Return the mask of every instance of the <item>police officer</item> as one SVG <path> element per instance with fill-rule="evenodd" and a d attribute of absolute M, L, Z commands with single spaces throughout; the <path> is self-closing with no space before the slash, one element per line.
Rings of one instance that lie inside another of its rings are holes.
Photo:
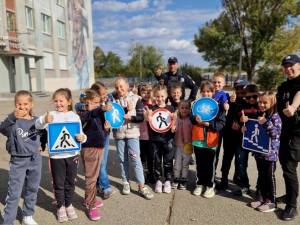
<path fill-rule="evenodd" d="M 178 61 L 176 57 L 172 57 L 168 59 L 168 63 L 167 66 L 169 70 L 169 72 L 162 74 L 162 67 L 160 67 L 157 71 L 155 76 L 158 81 L 164 81 L 164 85 L 166 85 L 168 90 L 168 98 L 169 98 L 173 99 L 171 97 L 170 91 L 171 93 L 171 89 L 174 85 L 178 85 L 180 86 L 182 90 L 182 94 L 181 99 L 185 99 L 185 87 L 191 88 L 191 92 L 189 96 L 188 101 L 193 102 L 196 98 L 198 88 L 196 84 L 192 79 L 191 77 L 179 71 L 178 70 Z"/>
<path fill-rule="evenodd" d="M 282 69 L 284 74 L 288 79 L 280 85 L 276 96 L 277 102 L 278 112 L 282 120 L 282 129 L 280 141 L 279 160 L 283 170 L 283 176 L 285 181 L 286 191 L 286 196 L 279 197 L 278 200 L 286 203 L 286 207 L 282 215 L 282 219 L 286 221 L 293 220 L 298 213 L 297 210 L 297 199 L 299 192 L 299 186 L 297 174 L 297 170 L 298 162 L 300 162 L 300 107 L 297 108 L 294 115 L 288 118 L 283 112 L 287 105 L 292 105 L 294 97 L 299 90 L 300 92 L 300 58 L 296 55 L 291 54 L 286 56 L 282 61 Z"/>

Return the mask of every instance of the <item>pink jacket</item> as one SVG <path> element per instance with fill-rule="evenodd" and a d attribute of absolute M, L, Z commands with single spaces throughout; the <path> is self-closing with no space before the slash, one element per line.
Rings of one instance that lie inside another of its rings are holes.
<path fill-rule="evenodd" d="M 175 124 L 176 128 L 175 135 L 175 145 L 183 147 L 184 145 L 190 142 L 192 142 L 192 130 L 193 126 L 189 118 L 188 117 L 183 119 L 178 116 Z"/>

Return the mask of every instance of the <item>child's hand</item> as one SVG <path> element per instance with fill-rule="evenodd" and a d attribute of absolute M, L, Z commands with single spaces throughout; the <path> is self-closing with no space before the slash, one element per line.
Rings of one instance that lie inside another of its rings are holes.
<path fill-rule="evenodd" d="M 226 102 L 224 104 L 224 110 L 228 111 L 229 110 L 229 106 L 228 101 L 227 99 Z"/>
<path fill-rule="evenodd" d="M 110 131 L 108 130 L 112 127 L 111 126 L 110 122 L 106 120 L 104 124 L 104 127 L 105 131 Z"/>
<path fill-rule="evenodd" d="M 199 125 L 202 121 L 202 120 L 200 116 L 198 115 L 197 114 L 195 118 Z"/>
<path fill-rule="evenodd" d="M 161 75 L 162 71 L 162 67 L 160 65 L 160 67 L 156 72 L 156 76 L 160 77 L 159 76 Z"/>
<path fill-rule="evenodd" d="M 170 99 L 168 99 L 167 105 L 171 105 Z"/>
<path fill-rule="evenodd" d="M 241 127 L 241 132 L 244 133 L 247 131 L 247 128 L 244 126 Z"/>
<path fill-rule="evenodd" d="M 236 101 L 236 94 L 234 90 L 233 93 L 230 97 L 230 102 L 232 102 L 232 103 Z"/>
<path fill-rule="evenodd" d="M 75 136 L 76 140 L 80 142 L 84 141 L 85 137 L 83 134 L 75 134 Z"/>
<path fill-rule="evenodd" d="M 47 110 L 47 113 L 45 117 L 45 123 L 52 123 L 54 119 L 54 116 L 49 113 L 49 110 Z"/>
<path fill-rule="evenodd" d="M 131 120 L 131 116 L 130 116 L 127 114 L 126 113 L 123 117 L 123 119 L 127 120 Z"/>
<path fill-rule="evenodd" d="M 289 105 L 289 102 L 287 102 L 286 105 L 286 107 L 283 111 L 284 114 L 288 117 L 290 117 L 294 115 L 296 109 L 293 105 Z"/>
<path fill-rule="evenodd" d="M 172 114 L 173 118 L 173 125 L 176 121 L 178 116 L 178 110 L 177 110 Z"/>
<path fill-rule="evenodd" d="M 134 84 L 132 91 L 135 95 L 136 93 L 137 95 L 138 91 L 137 89 Z"/>
<path fill-rule="evenodd" d="M 14 114 L 17 119 L 19 119 L 24 118 L 24 117 L 27 113 L 27 112 L 22 110 L 16 109 L 15 110 Z"/>
<path fill-rule="evenodd" d="M 172 126 L 171 131 L 173 134 L 176 130 L 176 126 Z"/>
<path fill-rule="evenodd" d="M 245 116 L 244 111 L 240 112 L 242 113 L 242 115 L 240 119 L 240 122 L 246 123 L 248 120 L 248 116 Z"/>
<path fill-rule="evenodd" d="M 106 111 L 110 111 L 113 107 L 112 103 L 111 105 L 111 101 L 109 98 L 108 101 L 106 105 L 102 106 L 102 110 L 105 112 Z"/>
<path fill-rule="evenodd" d="M 152 112 L 153 114 L 152 110 L 150 110 L 146 105 L 146 110 L 142 110 L 144 111 L 144 117 L 147 121 L 151 121 L 152 117 Z"/>
<path fill-rule="evenodd" d="M 42 147 L 40 146 L 38 149 L 38 150 L 41 154 L 43 151 Z"/>
<path fill-rule="evenodd" d="M 133 104 L 131 104 L 128 100 L 127 103 L 127 110 L 129 111 L 133 110 Z"/>
<path fill-rule="evenodd" d="M 267 122 L 267 121 L 265 117 L 265 113 L 261 116 L 263 117 L 258 117 L 258 123 L 262 125 Z"/>
<path fill-rule="evenodd" d="M 209 122 L 201 122 L 198 124 L 208 127 L 209 126 Z"/>

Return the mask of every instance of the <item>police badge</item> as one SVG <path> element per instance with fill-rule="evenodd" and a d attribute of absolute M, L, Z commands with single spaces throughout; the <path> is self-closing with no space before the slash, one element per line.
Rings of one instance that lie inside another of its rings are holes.
<path fill-rule="evenodd" d="M 288 100 L 290 97 L 290 93 L 288 91 L 286 94 L 286 99 Z"/>

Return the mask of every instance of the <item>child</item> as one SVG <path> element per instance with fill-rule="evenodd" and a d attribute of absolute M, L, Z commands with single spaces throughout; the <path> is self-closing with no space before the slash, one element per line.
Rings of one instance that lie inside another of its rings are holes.
<path fill-rule="evenodd" d="M 172 96 L 171 101 L 169 98 L 167 104 L 168 105 L 172 105 L 174 108 L 174 110 L 177 110 L 178 106 L 179 103 L 181 99 L 182 93 L 181 87 L 178 85 L 173 85 L 175 86 L 171 87 L 171 98 Z"/>
<path fill-rule="evenodd" d="M 247 103 L 244 105 L 242 110 L 240 114 L 240 127 L 242 127 L 244 122 L 245 124 L 248 120 L 249 117 L 253 119 L 258 117 L 256 115 L 259 110 L 257 101 L 258 99 L 258 89 L 256 85 L 252 84 L 246 86 L 245 91 L 245 96 Z M 242 145 L 242 141 L 240 141 L 239 146 L 237 152 L 238 156 L 239 172 L 241 188 L 235 191 L 233 195 L 241 196 L 246 194 L 250 194 L 250 188 L 248 176 L 247 172 L 248 162 L 248 155 L 249 151 L 243 148 Z M 257 194 L 259 194 L 259 180 L 258 178 L 257 187 Z"/>
<path fill-rule="evenodd" d="M 3 224 L 13 224 L 16 218 L 18 209 L 18 204 L 21 196 L 24 180 L 25 182 L 25 193 L 23 207 L 23 217 L 22 224 L 37 224 L 32 217 L 34 213 L 34 209 L 37 199 L 37 195 L 41 178 L 42 158 L 40 152 L 44 151 L 47 138 L 46 134 L 36 129 L 35 124 L 37 117 L 33 116 L 32 110 L 34 103 L 32 96 L 28 91 L 21 90 L 16 93 L 15 98 L 15 111 L 8 115 L 0 124 L 0 132 L 8 138 L 6 146 L 8 153 L 11 155 L 8 188 L 8 193 L 6 199 L 6 204 L 3 210 Z"/>
<path fill-rule="evenodd" d="M 171 183 L 170 183 L 172 176 L 173 169 L 174 147 L 173 149 L 174 134 L 169 130 L 164 133 L 159 133 L 151 129 L 150 147 L 151 153 L 152 158 L 154 162 L 154 175 L 156 180 L 155 191 L 157 193 L 171 193 Z M 167 98 L 167 87 L 163 85 L 155 85 L 153 89 L 153 94 L 157 102 L 157 104 L 147 109 L 146 118 L 149 121 L 151 121 L 151 117 L 152 111 L 159 109 L 165 109 L 174 114 L 174 110 L 173 106 L 168 105 L 167 106 L 165 102 Z M 165 181 L 164 185 L 164 189 L 162 191 L 162 161 L 163 161 Z"/>
<path fill-rule="evenodd" d="M 173 134 L 175 131 L 174 145 L 175 143 L 175 153 L 174 176 L 174 181 L 171 188 L 177 189 L 179 184 L 179 190 L 185 190 L 187 185 L 189 166 L 190 159 L 193 152 L 192 141 L 192 130 L 193 126 L 189 118 L 190 114 L 191 106 L 190 102 L 185 100 L 181 100 L 178 105 L 178 109 L 179 115 L 173 123 L 172 130 Z"/>
<path fill-rule="evenodd" d="M 81 102 L 84 102 L 86 105 L 86 111 L 78 113 L 81 119 L 82 123 L 84 127 L 83 129 L 88 138 L 86 142 L 82 145 L 81 156 L 85 171 L 85 204 L 88 209 L 89 218 L 93 221 L 99 220 L 100 216 L 97 207 L 103 206 L 103 203 L 101 201 L 97 201 L 96 196 L 97 191 L 96 186 L 96 182 L 98 177 L 98 173 L 100 169 L 100 165 L 103 157 L 107 134 L 111 124 L 107 121 L 105 121 L 104 114 L 105 111 L 109 111 L 112 109 L 112 105 L 109 102 L 107 105 L 100 107 L 100 97 L 95 91 L 91 90 L 86 90 L 81 96 Z"/>
<path fill-rule="evenodd" d="M 142 104 L 138 96 L 128 91 L 129 85 L 125 78 L 119 76 L 115 81 L 115 88 L 117 95 L 115 101 L 123 107 L 125 112 L 124 118 L 125 122 L 121 127 L 117 129 L 113 129 L 113 135 L 115 139 L 116 147 L 118 152 L 123 183 L 122 194 L 127 195 L 130 193 L 129 175 L 129 166 L 128 157 L 130 157 L 135 174 L 138 186 L 139 186 L 139 192 L 144 198 L 149 200 L 153 198 L 153 194 L 145 187 L 144 182 L 145 181 L 144 177 L 142 164 L 140 158 L 140 153 L 139 138 L 140 134 L 139 127 L 140 129 L 139 123 L 143 121 L 143 115 Z"/>
<path fill-rule="evenodd" d="M 276 97 L 274 93 L 270 92 L 265 92 L 259 96 L 258 106 L 261 112 L 262 116 L 258 117 L 258 123 L 262 125 L 270 137 L 271 139 L 271 148 L 269 154 L 257 153 L 253 153 L 257 164 L 257 167 L 260 178 L 260 182 L 261 194 L 258 201 L 251 202 L 250 205 L 251 207 L 256 209 L 261 212 L 270 212 L 275 211 L 277 206 L 275 201 L 276 189 L 275 173 L 276 167 L 276 162 L 278 159 L 278 152 L 280 144 L 280 140 L 281 128 L 282 123 L 280 118 L 277 112 L 276 105 Z M 243 126 L 244 133 L 247 129 Z"/>
<path fill-rule="evenodd" d="M 246 103 L 244 99 L 245 95 L 245 88 L 247 85 L 247 81 L 240 79 L 234 80 L 234 90 L 233 94 L 230 98 L 229 105 L 230 105 L 229 109 L 227 113 L 225 127 L 224 126 L 223 149 L 224 149 L 223 154 L 222 165 L 221 169 L 222 175 L 221 182 L 219 186 L 220 189 L 228 189 L 228 177 L 231 164 L 233 158 L 235 155 L 235 170 L 233 180 L 233 182 L 239 185 L 240 181 L 238 173 L 238 167 L 236 153 L 237 155 L 237 149 L 242 138 L 242 134 L 240 131 L 240 127 L 238 121 L 238 115 L 241 111 L 245 103 Z M 237 137 L 234 139 L 231 137 Z"/>
<path fill-rule="evenodd" d="M 58 222 L 65 222 L 69 220 L 73 220 L 77 218 L 77 215 L 72 205 L 74 197 L 75 191 L 75 182 L 77 174 L 78 160 L 78 150 L 73 152 L 57 153 L 53 153 L 49 154 L 50 160 L 50 171 L 52 176 L 53 182 L 54 195 L 57 205 L 57 218 Z M 43 129 L 48 127 L 48 123 L 57 122 L 81 122 L 79 116 L 72 111 L 72 98 L 71 91 L 67 88 L 62 88 L 55 91 L 52 98 L 56 111 L 47 112 L 45 115 L 41 116 L 37 119 L 35 124 L 37 129 Z M 80 127 L 80 134 L 75 135 L 77 141 L 84 143 L 86 142 L 86 137 L 83 133 Z"/>
<path fill-rule="evenodd" d="M 201 118 L 198 114 L 193 121 L 194 126 L 192 132 L 192 143 L 194 147 L 194 151 L 196 158 L 197 181 L 195 190 L 193 192 L 194 195 L 199 196 L 206 189 L 204 193 L 203 197 L 208 198 L 212 198 L 215 194 L 215 185 L 214 181 L 215 171 L 215 156 L 219 141 L 219 131 L 224 127 L 226 119 L 226 115 L 225 110 L 221 107 L 219 107 L 219 111 L 217 116 L 213 119 L 207 122 L 202 122 Z M 206 97 L 213 98 L 214 93 L 215 91 L 213 83 L 207 81 L 203 81 L 200 86 L 201 97 Z"/>

